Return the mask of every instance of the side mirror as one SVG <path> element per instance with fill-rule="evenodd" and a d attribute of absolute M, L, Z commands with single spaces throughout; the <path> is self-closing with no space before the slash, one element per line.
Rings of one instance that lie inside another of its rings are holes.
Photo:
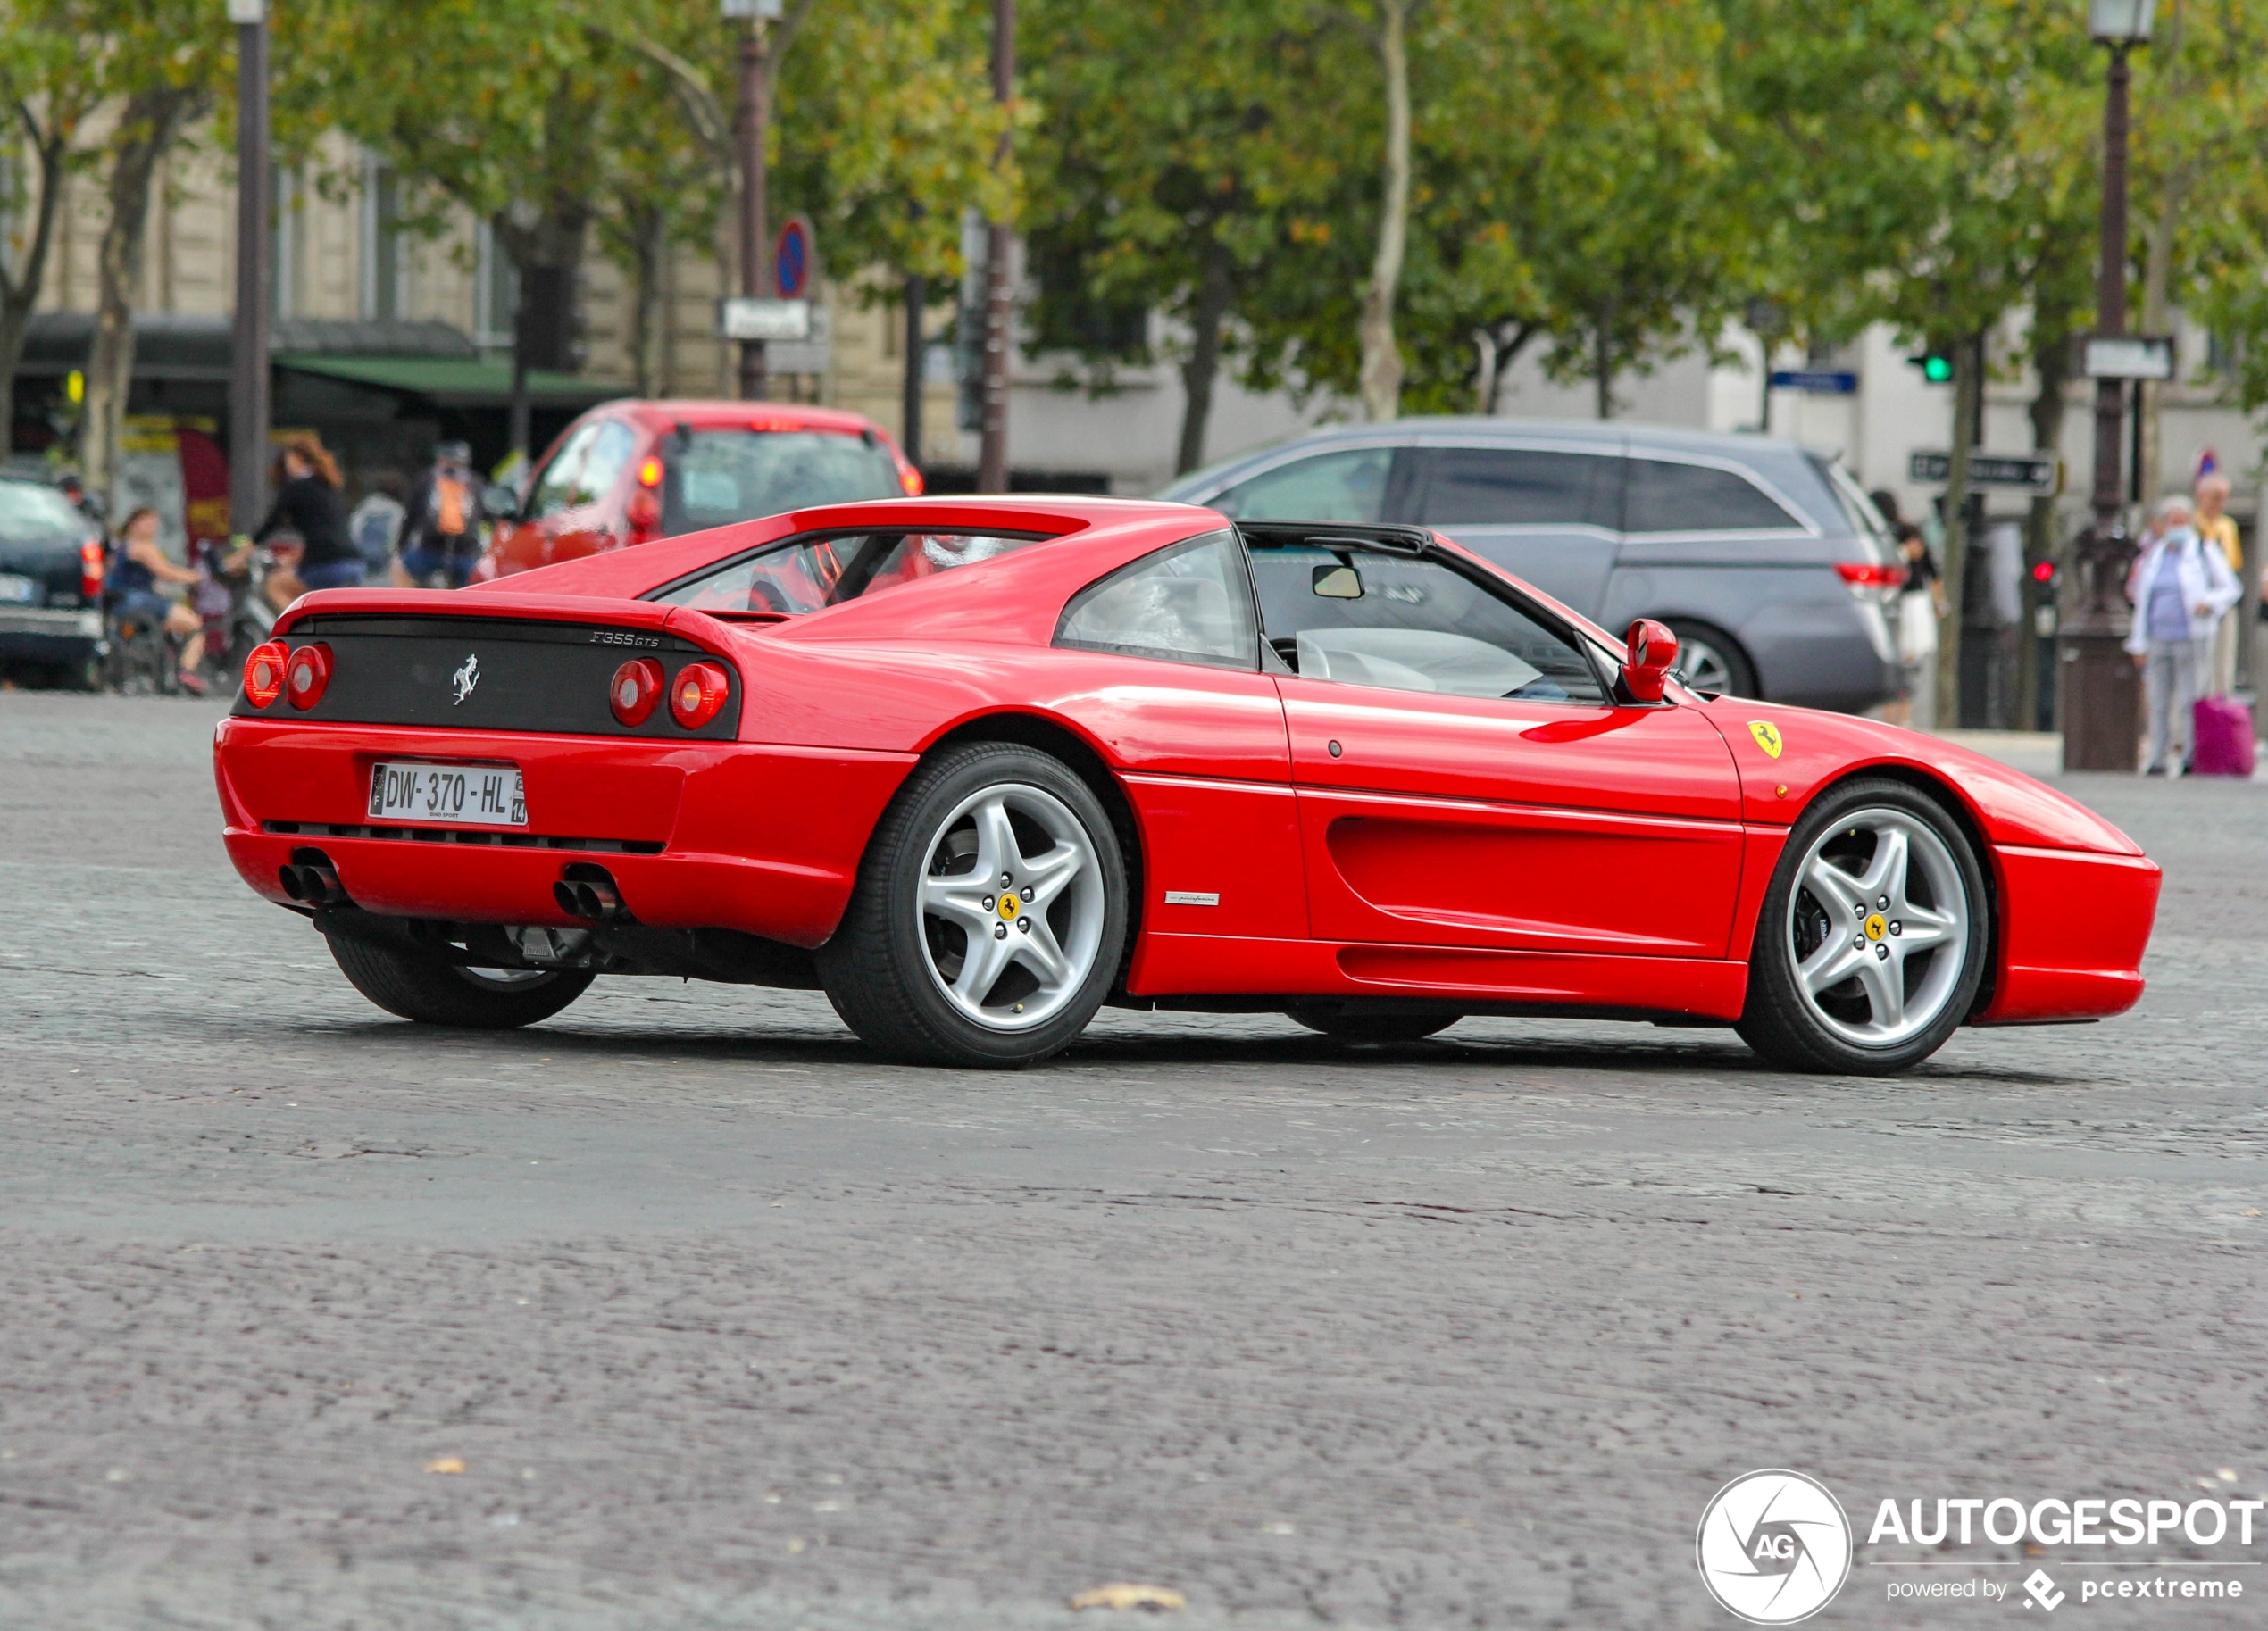
<path fill-rule="evenodd" d="M 1644 703 L 1657 703 L 1663 697 L 1666 680 L 1679 656 L 1679 642 L 1673 631 L 1659 621 L 1641 618 L 1633 622 L 1627 634 L 1622 676 L 1623 687 L 1634 701 Z"/>
<path fill-rule="evenodd" d="M 513 487 L 504 483 L 492 483 L 484 487 L 479 500 L 481 512 L 491 520 L 507 520 L 515 517 L 520 507 L 518 495 Z"/>
<path fill-rule="evenodd" d="M 1311 577 L 1312 593 L 1319 597 L 1353 600 L 1363 597 L 1364 587 L 1358 570 L 1351 565 L 1319 565 L 1313 569 Z"/>

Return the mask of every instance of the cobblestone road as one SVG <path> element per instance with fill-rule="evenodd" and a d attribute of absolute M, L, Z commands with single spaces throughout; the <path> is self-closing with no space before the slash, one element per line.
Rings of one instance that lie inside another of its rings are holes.
<path fill-rule="evenodd" d="M 879 1067 L 815 997 L 609 981 L 551 1024 L 500 1038 L 421 1034 L 372 1010 L 339 978 L 312 930 L 244 891 L 219 852 L 204 703 L 4 695 L 0 723 L 0 1624 L 40 1627 L 1084 1627 L 1066 1597 L 1105 1580 L 1157 1581 L 1188 1594 L 1180 1627 L 1722 1626 L 1692 1567 L 1693 1525 L 1720 1483 L 1754 1467 L 1800 1468 L 1832 1486 L 1861 1527 L 1885 1494 L 2268 1494 L 2264 1100 L 2268 1098 L 2268 796 L 2259 787 L 2082 779 L 2072 789 L 2143 840 L 2169 874 L 2143 1006 L 2100 1028 L 1963 1034 L 1922 1072 L 1889 1084 L 1766 1074 L 1727 1033 L 1471 1020 L 1430 1044 L 1341 1057 L 1283 1021 L 1110 1014 L 1058 1064 L 1013 1077 Z M 1825 1624 L 1962 1624 L 1996 1610 L 1893 1604 L 1868 1548 Z M 2214 1609 L 2088 1610 L 2088 1623 L 2260 1623 L 2254 1602 Z M 2032 1560 L 1980 1546 L 1977 1573 L 2013 1581 Z"/>

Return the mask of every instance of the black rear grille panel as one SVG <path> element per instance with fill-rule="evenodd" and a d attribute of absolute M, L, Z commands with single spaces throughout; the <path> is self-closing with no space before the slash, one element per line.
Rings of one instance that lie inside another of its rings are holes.
<path fill-rule="evenodd" d="M 436 728 L 639 737 L 666 740 L 731 740 L 737 736 L 742 697 L 738 674 L 719 716 L 697 730 L 685 731 L 670 715 L 666 687 L 693 661 L 729 663 L 682 637 L 657 631 L 592 624 L 451 616 L 336 615 L 305 618 L 285 640 L 293 648 L 321 641 L 333 649 L 333 673 L 324 694 L 313 709 L 299 711 L 283 697 L 259 710 L 239 693 L 233 711 L 239 716 L 324 722 L 408 725 Z M 663 667 L 666 689 L 649 717 L 638 727 L 626 727 L 614 718 L 609 701 L 609 681 L 623 661 L 651 656 Z M 472 684 L 458 696 L 467 660 L 473 660 Z"/>
<path fill-rule="evenodd" d="M 263 832 L 273 836 L 352 838 L 493 847 L 646 855 L 663 853 L 666 845 L 659 841 L 534 835 L 513 830 L 445 828 L 400 826 L 271 820 L 262 823 Z"/>

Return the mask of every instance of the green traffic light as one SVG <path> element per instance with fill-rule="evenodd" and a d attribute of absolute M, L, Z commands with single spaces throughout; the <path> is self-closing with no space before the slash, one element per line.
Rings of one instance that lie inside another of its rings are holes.
<path fill-rule="evenodd" d="M 1939 354 L 1930 354 L 1920 359 L 1924 378 L 1927 382 L 1933 384 L 1950 383 L 1954 373 L 1953 362 L 1949 357 Z"/>

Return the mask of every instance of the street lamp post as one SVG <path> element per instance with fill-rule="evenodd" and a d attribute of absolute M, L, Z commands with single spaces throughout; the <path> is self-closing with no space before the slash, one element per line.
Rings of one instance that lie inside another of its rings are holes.
<path fill-rule="evenodd" d="M 2137 671 L 2122 647 L 2132 616 L 2124 598 L 2124 578 L 2135 548 L 2124 524 L 2122 424 L 2126 381 L 2105 376 L 2096 380 L 2093 523 L 2074 543 L 2073 606 L 2062 625 L 2064 769 L 2132 771 L 2139 741 L 2139 690 Z M 2155 0 L 2089 0 L 2090 34 L 2110 50 L 2105 113 L 2097 338 L 2118 338 L 2125 334 L 2128 268 L 2127 179 L 2130 52 L 2149 39 Z"/>
<path fill-rule="evenodd" d="M 230 451 L 229 494 L 232 530 L 247 534 L 258 527 L 265 513 L 270 414 L 270 148 L 267 0 L 228 0 L 228 17 L 236 27 L 238 48 L 238 138 L 237 261 L 229 409 Z"/>
<path fill-rule="evenodd" d="M 738 130 L 742 180 L 738 228 L 741 295 L 761 299 L 771 292 L 767 256 L 768 177 L 765 153 L 771 84 L 769 25 L 783 14 L 782 0 L 721 0 L 723 16 L 742 22 L 738 64 Z M 742 400 L 759 400 L 768 394 L 765 342 L 760 339 L 742 339 L 738 383 Z"/>

